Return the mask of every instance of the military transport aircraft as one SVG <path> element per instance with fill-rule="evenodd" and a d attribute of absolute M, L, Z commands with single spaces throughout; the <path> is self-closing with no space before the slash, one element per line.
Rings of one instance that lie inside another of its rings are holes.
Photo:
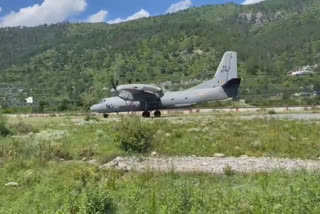
<path fill-rule="evenodd" d="M 191 88 L 182 91 L 170 92 L 164 92 L 161 88 L 151 85 L 141 84 L 117 85 L 112 82 L 113 87 L 113 91 L 117 92 L 118 96 L 102 99 L 99 104 L 93 105 L 90 110 L 93 112 L 102 113 L 105 118 L 107 118 L 109 113 L 113 113 L 137 111 L 142 111 L 142 117 L 150 117 L 150 112 L 154 110 L 154 117 L 160 117 L 161 115 L 160 109 L 167 109 L 186 108 L 199 103 L 211 101 L 221 100 L 229 98 L 237 98 L 238 90 L 241 80 L 237 74 L 237 53 L 229 51 L 225 53 L 221 61 L 214 78 Z"/>

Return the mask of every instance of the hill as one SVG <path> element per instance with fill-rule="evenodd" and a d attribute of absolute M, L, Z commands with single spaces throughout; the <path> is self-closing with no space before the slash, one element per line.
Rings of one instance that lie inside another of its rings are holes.
<path fill-rule="evenodd" d="M 190 80 L 212 78 L 224 51 L 233 50 L 238 52 L 239 64 L 239 72 L 244 81 L 241 87 L 241 97 L 252 103 L 271 96 L 279 95 L 284 99 L 296 92 L 305 92 L 320 91 L 320 78 L 311 77 L 293 78 L 287 77 L 287 72 L 296 67 L 319 64 L 320 58 L 320 32 L 316 26 L 320 26 L 320 2 L 316 0 L 269 0 L 262 3 L 253 5 L 242 5 L 230 4 L 193 8 L 173 14 L 128 22 L 115 25 L 111 25 L 103 23 L 96 24 L 80 23 L 62 23 L 54 25 L 29 28 L 24 27 L 6 28 L 0 28 L 0 83 L 2 87 L 12 87 L 24 90 L 25 95 L 33 96 L 40 100 L 45 100 L 49 98 L 54 101 L 64 100 L 79 105 L 88 105 L 109 94 L 110 80 L 116 71 L 120 81 L 124 83 L 130 80 L 134 82 L 161 83 L 169 80 L 175 83 L 188 83 Z"/>

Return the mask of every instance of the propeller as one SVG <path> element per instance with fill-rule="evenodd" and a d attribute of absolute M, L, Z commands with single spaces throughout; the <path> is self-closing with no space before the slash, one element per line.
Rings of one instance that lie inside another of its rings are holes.
<path fill-rule="evenodd" d="M 117 91 L 117 87 L 119 84 L 119 79 L 118 81 L 117 79 L 115 83 L 113 78 L 112 77 L 111 82 L 112 88 L 116 91 Z"/>

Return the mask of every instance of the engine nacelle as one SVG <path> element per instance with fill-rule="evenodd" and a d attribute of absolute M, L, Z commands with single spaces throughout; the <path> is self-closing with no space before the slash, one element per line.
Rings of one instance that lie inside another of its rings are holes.
<path fill-rule="evenodd" d="M 129 90 L 135 90 L 149 92 L 153 93 L 157 93 L 162 92 L 162 89 L 158 87 L 152 85 L 142 84 L 131 84 L 129 85 L 121 85 L 116 88 L 118 90 L 116 91 Z"/>

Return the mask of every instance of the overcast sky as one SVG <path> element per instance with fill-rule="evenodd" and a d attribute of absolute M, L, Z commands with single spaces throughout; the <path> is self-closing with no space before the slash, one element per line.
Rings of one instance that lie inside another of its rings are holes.
<path fill-rule="evenodd" d="M 94 22 L 105 22 L 113 24 L 145 17 L 167 14 L 168 13 L 172 13 L 192 7 L 198 7 L 204 5 L 223 4 L 232 1 L 239 4 L 250 4 L 259 2 L 264 0 L 0 0 L 0 27 L 9 26 L 35 26 L 43 24 L 50 24 L 65 21 Z"/>

